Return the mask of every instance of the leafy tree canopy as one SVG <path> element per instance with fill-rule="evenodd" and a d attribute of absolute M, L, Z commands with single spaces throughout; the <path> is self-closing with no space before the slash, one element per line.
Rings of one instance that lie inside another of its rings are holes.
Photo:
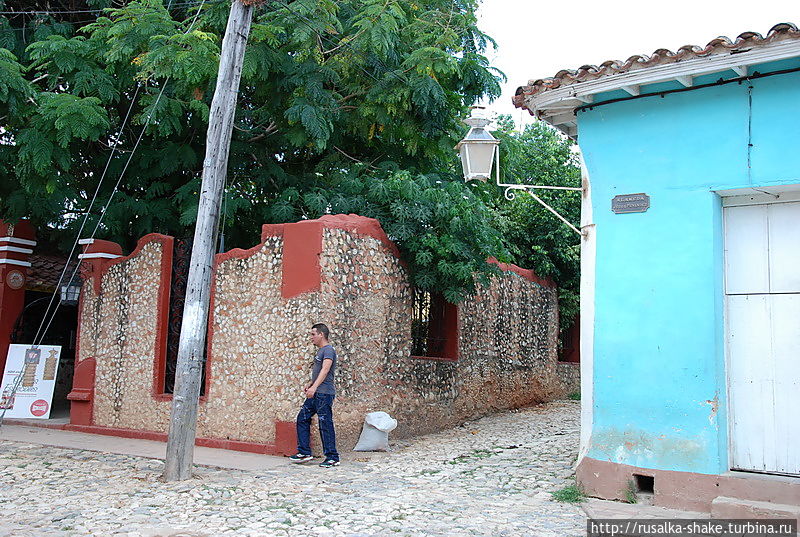
<path fill-rule="evenodd" d="M 483 54 L 492 41 L 476 26 L 476 0 L 266 0 L 256 10 L 243 70 L 223 208 L 226 247 L 253 245 L 262 223 L 293 221 L 329 213 L 356 213 L 377 218 L 402 250 L 418 286 L 442 291 L 453 302 L 472 290 L 472 273 L 490 274 L 494 269 L 483 261 L 489 255 L 532 267 L 558 279 L 567 265 L 568 250 L 561 242 L 560 222 L 550 239 L 528 236 L 519 226 L 549 225 L 548 216 L 521 199 L 512 204 L 500 203 L 493 185 L 463 185 L 453 147 L 466 130 L 460 121 L 474 102 L 499 95 L 498 74 Z M 42 5 L 32 0 L 0 0 L 0 26 L 0 212 L 6 219 L 29 217 L 47 239 L 70 245 L 107 166 L 84 237 L 93 229 L 121 174 L 125 171 L 96 235 L 130 246 L 139 236 L 153 231 L 190 237 L 196 214 L 207 123 L 229 3 L 221 0 L 50 0 Z M 507 123 L 500 129 L 505 142 L 514 143 L 515 171 L 527 173 L 537 134 L 514 135 Z M 559 137 L 543 128 L 537 130 L 554 152 L 540 165 L 564 164 L 572 157 Z"/>

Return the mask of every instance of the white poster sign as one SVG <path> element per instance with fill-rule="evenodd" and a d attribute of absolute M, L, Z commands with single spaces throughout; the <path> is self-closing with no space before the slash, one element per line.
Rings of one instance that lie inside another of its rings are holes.
<path fill-rule="evenodd" d="M 5 418 L 44 419 L 49 418 L 58 369 L 61 346 L 49 346 L 41 345 L 35 348 L 31 345 L 11 344 L 9 348 L 0 390 L 0 413 L 5 410 Z M 18 383 L 15 393 L 13 387 Z"/>

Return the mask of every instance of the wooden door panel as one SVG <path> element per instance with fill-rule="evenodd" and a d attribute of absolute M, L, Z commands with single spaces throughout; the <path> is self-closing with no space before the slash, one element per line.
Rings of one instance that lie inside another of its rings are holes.
<path fill-rule="evenodd" d="M 768 235 L 767 218 L 767 206 L 755 206 L 731 207 L 725 208 L 725 285 L 727 294 L 769 293 Z"/>
<path fill-rule="evenodd" d="M 768 218 L 769 234 L 769 276 L 771 293 L 800 293 L 800 203 L 782 203 L 769 206 Z"/>
<path fill-rule="evenodd" d="M 767 295 L 733 295 L 727 297 L 728 313 L 729 392 L 731 416 L 732 468 L 747 470 L 767 471 L 776 459 L 775 438 L 775 420 L 772 376 L 773 372 L 769 299 Z"/>
<path fill-rule="evenodd" d="M 774 388 L 776 439 L 776 459 L 775 470 L 783 473 L 800 474 L 800 405 L 800 294 L 769 295 L 772 325 L 771 330 L 774 371 Z"/>

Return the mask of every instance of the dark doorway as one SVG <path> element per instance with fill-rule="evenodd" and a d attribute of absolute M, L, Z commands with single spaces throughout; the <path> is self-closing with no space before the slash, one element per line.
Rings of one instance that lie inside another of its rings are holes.
<path fill-rule="evenodd" d="M 188 278 L 189 267 L 192 248 L 191 239 L 179 239 L 175 238 L 173 248 L 173 258 L 170 291 L 170 298 L 168 322 L 167 347 L 163 392 L 171 395 L 174 391 L 179 343 Z M 202 375 L 200 387 L 200 396 L 205 395 L 206 373 L 205 361 L 206 357 L 206 345 L 203 344 L 203 360 Z"/>

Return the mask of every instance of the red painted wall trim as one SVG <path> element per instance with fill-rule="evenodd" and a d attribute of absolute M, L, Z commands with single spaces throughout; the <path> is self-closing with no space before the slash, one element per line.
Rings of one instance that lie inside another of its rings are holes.
<path fill-rule="evenodd" d="M 459 356 L 459 348 L 461 324 L 458 305 L 446 301 L 443 296 L 437 294 L 434 302 L 432 305 L 432 312 L 438 311 L 439 307 L 444 308 L 442 326 L 429 327 L 429 335 L 431 330 L 438 334 L 445 334 L 445 345 L 441 356 L 410 356 L 415 359 L 453 362 L 457 361 Z M 438 316 L 435 312 L 432 316 Z"/>
<path fill-rule="evenodd" d="M 454 362 L 457 362 L 457 358 L 440 357 L 426 356 L 415 356 L 413 355 L 409 357 L 412 359 L 426 361 Z"/>
<path fill-rule="evenodd" d="M 78 425 L 88 425 L 93 424 L 93 409 L 95 386 L 96 360 L 92 357 L 88 357 L 81 361 L 75 365 L 72 389 L 66 398 L 70 401 L 70 423 Z"/>
<path fill-rule="evenodd" d="M 207 326 L 206 345 L 206 361 L 205 366 L 206 370 L 204 395 L 199 398 L 201 402 L 207 401 L 211 396 L 211 381 L 213 373 L 213 365 L 214 361 L 213 356 L 214 320 L 214 316 L 216 292 L 216 279 L 217 269 L 220 263 L 228 259 L 235 258 L 245 258 L 250 256 L 257 252 L 261 245 L 259 245 L 248 250 L 235 249 L 224 253 L 215 255 L 212 271 L 211 280 L 211 285 Z M 238 253 L 247 254 L 239 256 Z"/>
<path fill-rule="evenodd" d="M 77 325 L 75 340 L 75 350 L 73 368 L 73 384 L 70 394 L 75 390 L 76 386 L 80 386 L 83 379 L 79 376 L 75 374 L 78 368 L 79 363 L 82 334 L 82 322 L 85 305 L 85 293 L 80 292 L 78 302 L 78 312 Z M 80 263 L 79 272 L 82 281 L 87 282 L 91 276 L 92 269 L 90 263 Z M 72 414 L 73 402 L 70 405 L 70 422 L 73 422 Z M 94 392 L 94 382 L 92 378 L 91 391 L 93 395 Z M 89 417 L 89 423 L 91 423 L 91 411 Z"/>
<path fill-rule="evenodd" d="M 394 242 L 390 240 L 382 228 L 378 220 L 354 214 L 345 215 L 341 214 L 337 215 L 325 215 L 318 220 L 323 223 L 324 227 L 329 228 L 341 229 L 352 232 L 363 237 L 371 237 L 376 239 L 383 243 L 392 254 L 399 259 L 401 259 L 400 252 Z"/>
<path fill-rule="evenodd" d="M 320 221 L 309 221 L 285 225 L 284 230 L 282 284 L 282 297 L 288 299 L 310 292 L 319 291 L 321 284 L 321 276 L 320 257 L 322 249 L 323 226 Z"/>
<path fill-rule="evenodd" d="M 322 250 L 322 235 L 324 229 L 342 229 L 363 237 L 371 237 L 380 241 L 390 253 L 402 262 L 399 249 L 388 237 L 377 220 L 356 215 L 326 215 L 318 219 L 284 224 L 265 224 L 262 228 L 262 241 L 269 237 L 284 237 L 283 252 L 282 294 L 283 298 L 292 298 L 305 293 L 319 290 L 321 283 L 320 255 Z"/>
<path fill-rule="evenodd" d="M 9 236 L 9 228 L 13 225 L 13 237 L 16 238 L 34 241 L 36 240 L 36 231 L 28 219 L 21 219 L 15 224 L 7 222 L 4 220 L 0 219 L 0 237 Z"/>
<path fill-rule="evenodd" d="M 161 242 L 163 245 L 167 240 L 171 246 L 173 238 L 169 236 L 157 233 L 152 233 L 144 236 L 139 239 L 135 248 L 129 255 L 107 260 L 102 265 L 102 269 L 99 275 L 101 277 L 113 266 L 130 260 L 138 256 L 143 248 L 151 242 Z M 92 244 L 89 248 L 96 246 Z M 109 241 L 101 241 L 105 243 Z"/>
<path fill-rule="evenodd" d="M 559 362 L 580 364 L 580 315 L 576 315 L 575 318 L 574 323 L 565 335 L 565 339 L 561 354 L 559 357 Z"/>
<path fill-rule="evenodd" d="M 97 253 L 108 253 L 121 256 L 123 255 L 122 249 L 120 245 L 111 241 L 98 239 L 94 239 L 92 243 L 84 246 L 83 252 L 84 254 Z"/>
<path fill-rule="evenodd" d="M 556 284 L 549 278 L 542 278 L 536 275 L 534 271 L 530 269 L 524 269 L 513 264 L 502 263 L 493 257 L 487 259 L 487 263 L 496 264 L 502 270 L 508 272 L 513 272 L 526 279 L 545 287 L 555 288 Z"/>
<path fill-rule="evenodd" d="M 166 343 L 167 339 L 171 276 L 174 238 L 170 236 L 154 233 L 140 238 L 135 249 L 127 256 L 109 260 L 97 259 L 84 263 L 82 267 L 82 276 L 86 279 L 92 278 L 97 296 L 102 292 L 102 279 L 112 266 L 128 261 L 138 256 L 146 245 L 152 242 L 159 242 L 162 247 L 156 317 L 156 333 L 155 350 L 153 358 L 153 383 L 151 389 L 151 398 L 156 401 L 171 400 L 172 396 L 163 392 L 166 363 Z M 96 366 L 94 357 L 88 357 L 78 363 L 82 333 L 81 319 L 83 315 L 85 304 L 81 294 L 79 306 L 79 327 L 76 339 L 76 374 L 73 380 L 73 388 L 68 397 L 71 401 L 71 425 L 86 426 L 93 423 L 93 404 L 95 385 L 94 371 Z M 86 252 L 98 252 L 121 253 L 119 246 L 108 241 L 96 241 L 87 247 Z M 91 375 L 86 367 L 80 367 L 90 359 L 92 364 Z"/>
<path fill-rule="evenodd" d="M 262 443 L 203 437 L 196 437 L 195 445 L 205 447 L 271 455 L 287 455 L 288 444 L 276 435 L 276 443 Z M 153 431 L 85 425 L 68 424 L 60 425 L 33 424 L 27 420 L 24 425 L 32 425 L 79 432 L 134 439 L 139 439 L 166 442 L 168 437 L 167 433 Z M 275 421 L 277 433 L 284 423 Z M 293 444 L 290 452 L 294 453 L 297 444 Z M 275 445 L 283 443 L 287 446 Z"/>
<path fill-rule="evenodd" d="M 154 357 L 153 380 L 151 395 L 154 400 L 165 400 L 163 390 L 166 362 L 166 344 L 168 329 L 170 290 L 174 237 L 156 233 L 151 233 L 140 238 L 135 248 L 129 255 L 109 260 L 98 259 L 92 262 L 94 268 L 90 276 L 94 278 L 94 285 L 96 294 L 100 294 L 102 290 L 102 279 L 111 267 L 131 260 L 138 256 L 146 245 L 155 242 L 160 243 L 162 247 L 156 315 L 156 336 Z M 122 251 L 119 246 L 108 241 L 96 241 L 86 247 L 86 252 L 105 252 L 114 253 Z"/>
<path fill-rule="evenodd" d="M 444 352 L 446 358 L 454 361 L 458 360 L 459 354 L 460 328 L 460 319 L 458 306 L 445 301 L 445 306 L 444 328 L 445 332 L 453 335 L 446 340 Z"/>
<path fill-rule="evenodd" d="M 267 238 L 274 237 L 283 237 L 284 233 L 284 228 L 285 224 L 263 224 L 261 234 L 261 243 L 263 244 Z"/>
<path fill-rule="evenodd" d="M 162 246 L 162 255 L 160 269 L 159 285 L 157 301 L 156 324 L 156 337 L 154 353 L 153 380 L 151 395 L 154 400 L 158 401 L 171 400 L 172 396 L 164 393 L 164 387 L 166 370 L 167 348 L 169 314 L 174 243 L 174 238 L 166 235 L 153 234 L 146 237 L 153 237 L 149 242 L 160 242 Z"/>
<path fill-rule="evenodd" d="M 29 271 L 28 267 L 10 264 L 2 264 L 0 268 L 0 375 L 4 369 L 14 326 L 25 307 L 25 296 Z M 36 237 L 35 230 L 27 220 L 21 220 L 15 225 L 7 223 L 0 219 L 0 237 L 14 236 L 13 238 L 35 241 Z M 0 259 L 16 260 L 25 262 L 29 261 L 29 254 L 9 251 L 0 251 Z M 24 277 L 24 284 L 18 289 L 13 289 L 7 282 L 7 277 L 10 272 L 20 272 Z M 3 241 L 4 246 L 20 247 L 32 249 L 36 246 L 29 247 L 9 242 Z"/>
<path fill-rule="evenodd" d="M 298 223 L 311 222 L 318 222 L 322 224 L 324 228 L 333 229 L 340 229 L 349 231 L 364 237 L 371 237 L 376 239 L 383 243 L 392 254 L 399 259 L 401 259 L 400 253 L 397 247 L 388 237 L 382 228 L 378 220 L 354 214 L 346 215 L 342 214 L 336 215 L 327 215 L 315 220 L 302 221 Z M 285 226 L 293 224 L 263 224 L 261 239 L 263 242 L 267 237 L 280 236 L 284 236 L 284 230 Z"/>

